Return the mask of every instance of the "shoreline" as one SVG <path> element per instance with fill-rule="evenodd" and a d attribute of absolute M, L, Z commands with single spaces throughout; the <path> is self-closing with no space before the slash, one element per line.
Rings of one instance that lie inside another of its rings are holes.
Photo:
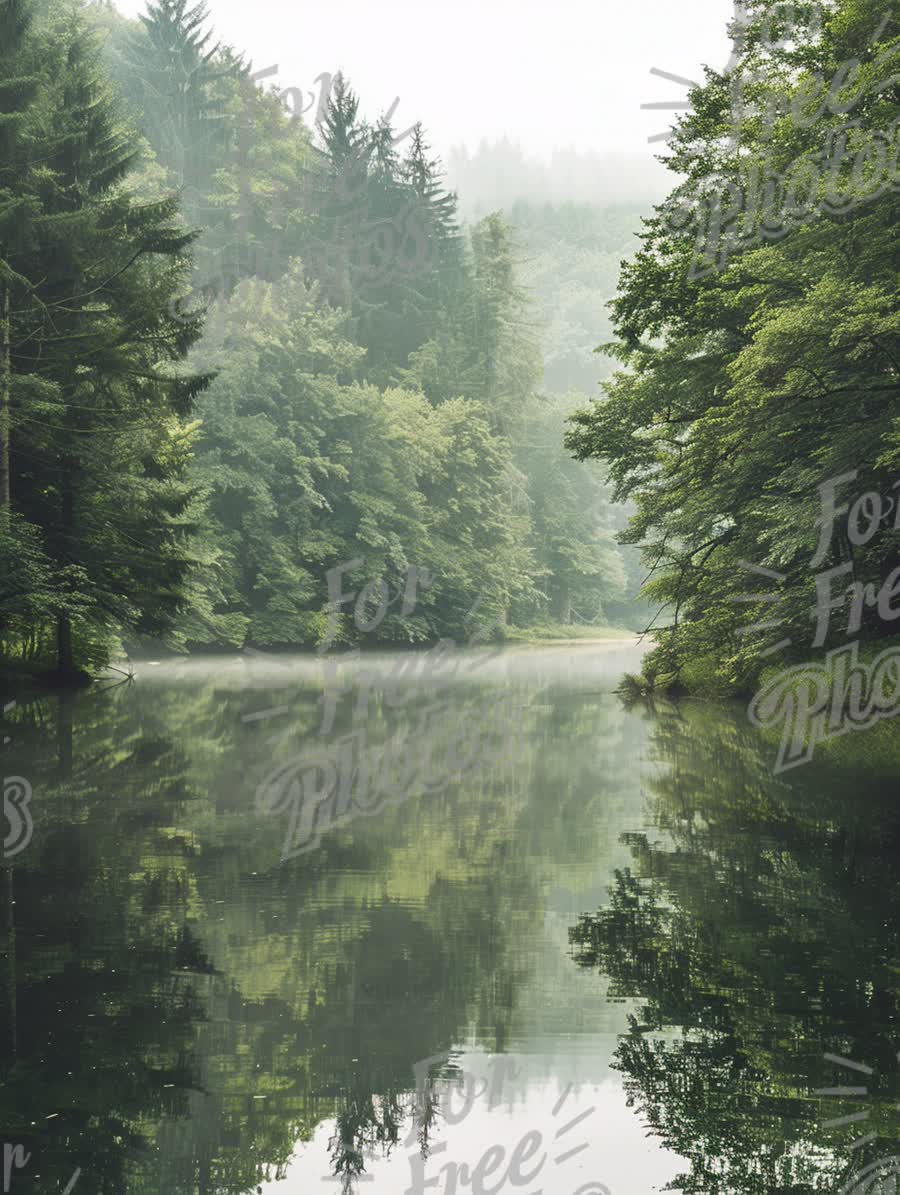
<path fill-rule="evenodd" d="M 510 644 L 510 646 L 529 646 L 533 647 L 548 646 L 591 646 L 608 645 L 639 644 L 641 636 L 637 633 L 630 636 L 602 638 L 566 638 L 538 639 L 530 641 L 522 641 Z"/>
<path fill-rule="evenodd" d="M 307 647 L 285 651 L 239 651 L 175 655 L 154 659 L 149 656 L 117 659 L 97 675 L 89 678 L 84 674 L 71 678 L 60 679 L 54 672 L 37 670 L 33 671 L 0 665 L 0 697 L 3 704 L 14 698 L 25 699 L 83 691 L 104 680 L 114 673 L 126 680 L 137 676 L 133 669 L 179 664 L 202 664 L 226 658 L 248 662 L 255 656 L 272 661 L 298 656 L 320 659 L 314 648 Z M 490 646 L 492 650 L 509 651 L 536 650 L 548 648 L 619 647 L 641 645 L 640 633 L 629 634 L 619 633 L 608 637 L 513 638 L 490 644 L 478 644 L 478 651 Z M 432 650 L 437 645 L 424 643 L 412 648 L 408 645 L 374 645 L 366 650 L 365 654 L 424 652 Z M 459 644 L 460 651 L 465 651 L 469 645 Z"/>

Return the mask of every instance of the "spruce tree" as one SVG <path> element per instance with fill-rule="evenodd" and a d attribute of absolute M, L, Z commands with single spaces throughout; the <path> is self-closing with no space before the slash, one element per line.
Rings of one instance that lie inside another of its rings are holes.
<path fill-rule="evenodd" d="M 351 316 L 350 331 L 367 350 L 366 375 L 380 386 L 396 382 L 409 359 L 438 326 L 459 285 L 459 271 L 464 270 L 462 245 L 456 224 L 456 198 L 441 187 L 438 162 L 430 158 L 421 125 L 413 128 L 413 142 L 405 160 L 401 160 L 397 137 L 387 113 L 372 128 L 359 117 L 359 100 L 343 76 L 338 75 L 322 121 L 322 159 L 318 175 L 319 185 L 312 202 L 316 212 L 314 240 L 304 255 L 309 270 L 322 284 L 325 295 Z"/>
<path fill-rule="evenodd" d="M 372 146 L 370 130 L 359 118 L 359 100 L 342 73 L 338 73 L 327 103 L 321 125 L 323 148 L 315 178 L 312 202 L 316 214 L 311 239 L 306 249 L 306 258 L 326 297 L 349 314 L 354 311 L 354 277 L 357 273 L 359 227 L 367 215 L 369 168 Z"/>
<path fill-rule="evenodd" d="M 460 248 L 460 237 L 457 214 L 457 197 L 455 193 L 446 191 L 441 181 L 441 164 L 439 160 L 429 158 L 429 149 L 422 124 L 418 122 L 413 130 L 412 139 L 402 167 L 402 177 L 409 190 L 417 199 L 432 236 L 436 239 L 442 258 L 448 258 L 451 252 Z"/>
<path fill-rule="evenodd" d="M 196 205 L 200 195 L 208 192 L 210 179 L 227 141 L 226 116 L 215 87 L 218 80 L 235 70 L 234 64 L 217 65 L 218 43 L 211 44 L 212 30 L 203 30 L 209 14 L 203 2 L 189 8 L 187 0 L 150 0 L 146 14 L 139 16 L 144 29 L 133 37 L 126 56 L 129 69 L 123 82 L 142 125 L 163 165 L 169 170 L 176 185 L 183 185 L 190 204 Z"/>
<path fill-rule="evenodd" d="M 41 211 L 28 275 L 39 280 L 28 305 L 15 315 L 11 360 L 13 387 L 29 397 L 21 440 L 14 446 L 19 508 L 42 531 L 45 548 L 56 567 L 56 658 L 61 675 L 74 674 L 77 662 L 99 663 L 112 634 L 124 627 L 161 633 L 179 608 L 190 562 L 190 489 L 181 476 L 189 454 L 189 433 L 183 422 L 206 377 L 177 374 L 177 364 L 200 333 L 197 320 L 175 320 L 168 310 L 189 264 L 187 252 L 194 236 L 178 228 L 176 199 L 140 205 L 123 185 L 139 147 L 134 133 L 122 123 L 100 69 L 96 46 L 80 19 L 68 14 L 56 23 L 43 49 L 47 65 L 41 116 L 46 138 L 40 182 Z"/>

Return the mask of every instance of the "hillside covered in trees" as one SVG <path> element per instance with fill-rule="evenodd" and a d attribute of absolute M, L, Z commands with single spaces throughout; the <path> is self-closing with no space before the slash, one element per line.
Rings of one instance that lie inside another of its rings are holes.
<path fill-rule="evenodd" d="M 328 76 L 308 125 L 294 88 L 281 93 L 237 48 L 217 43 L 204 8 L 181 0 L 153 0 L 139 20 L 124 19 L 107 0 L 3 0 L 0 108 L 0 643 L 3 657 L 72 675 L 124 651 L 314 647 L 326 632 L 328 571 L 344 567 L 351 591 L 399 593 L 412 566 L 431 578 L 412 619 L 385 618 L 367 638 L 401 642 L 470 637 L 472 609 L 495 635 L 521 628 L 653 624 L 658 643 L 646 677 L 671 689 L 750 692 L 765 669 L 857 634 L 871 647 L 894 628 L 898 363 L 896 215 L 897 26 L 872 0 L 801 6 L 759 0 L 748 8 L 727 73 L 708 70 L 672 140 L 673 190 L 648 219 L 649 199 L 628 198 L 613 173 L 591 203 L 584 194 L 603 178 L 600 158 L 562 151 L 545 167 L 506 142 L 452 155 L 450 177 L 471 194 L 457 198 L 418 123 L 402 129 L 390 113 L 368 114 L 348 79 Z M 834 500 L 857 512 L 818 558 L 823 484 L 843 478 Z M 360 637 L 345 611 L 340 638 Z"/>
<path fill-rule="evenodd" d="M 366 118 L 349 80 L 333 78 L 311 130 L 237 48 L 217 44 L 205 11 L 182 0 L 153 0 L 138 22 L 122 18 L 110 4 L 66 0 L 4 0 L 0 190 L 0 511 L 0 638 L 5 656 L 68 674 L 100 666 L 116 652 L 161 642 L 174 649 L 315 646 L 327 626 L 328 570 L 347 565 L 345 586 L 358 593 L 367 583 L 398 593 L 411 566 L 426 570 L 432 582 L 412 620 L 385 619 L 377 635 L 388 640 L 469 638 L 472 606 L 489 628 L 635 620 L 639 565 L 614 542 L 625 518 L 602 484 L 602 469 L 574 464 L 562 444 L 565 419 L 589 390 L 585 371 L 558 367 L 572 343 L 547 356 L 552 389 L 543 387 L 540 313 L 522 283 L 524 240 L 499 211 L 465 226 L 420 125 L 395 130 L 390 114 Z M 558 212 L 518 216 L 547 246 Z M 351 616 L 343 617 L 343 638 L 359 635 Z M 613 224 L 608 252 L 628 234 Z M 543 290 L 563 289 L 558 269 Z M 593 333 L 582 326 L 576 354 Z"/>

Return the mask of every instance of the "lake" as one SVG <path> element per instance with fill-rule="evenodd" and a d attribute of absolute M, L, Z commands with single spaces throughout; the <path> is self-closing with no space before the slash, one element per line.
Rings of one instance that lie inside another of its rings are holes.
<path fill-rule="evenodd" d="M 777 742 L 750 725 L 745 706 L 689 701 L 626 705 L 614 690 L 643 654 L 634 642 L 331 657 L 246 655 L 137 664 L 132 681 L 119 675 L 76 695 L 22 699 L 3 716 L 5 787 L 31 793 L 30 802 L 8 803 L 2 945 L 4 1190 L 103 1193 L 311 1192 L 638 1195 L 673 1187 L 690 1193 L 896 1191 L 898 1110 L 898 739 L 892 723 L 821 746 L 810 764 L 776 775 Z"/>

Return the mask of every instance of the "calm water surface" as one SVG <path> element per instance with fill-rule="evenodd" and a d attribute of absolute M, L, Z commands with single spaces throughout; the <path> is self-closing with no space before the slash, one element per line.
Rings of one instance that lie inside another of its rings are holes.
<path fill-rule="evenodd" d="M 843 740 L 792 773 L 773 775 L 775 745 L 750 726 L 744 709 L 693 702 L 626 707 L 613 689 L 641 657 L 637 646 L 612 644 L 467 654 L 399 653 L 326 664 L 312 657 L 246 657 L 138 664 L 136 679 L 64 698 L 19 701 L 3 718 L 4 773 L 30 785 L 33 838 L 4 864 L 2 951 L 3 1056 L 1 1092 L 6 1191 L 64 1192 L 111 1193 L 309 1192 L 642 1195 L 667 1188 L 700 1193 L 897 1190 L 867 1168 L 898 1153 L 898 742 L 892 725 Z"/>

